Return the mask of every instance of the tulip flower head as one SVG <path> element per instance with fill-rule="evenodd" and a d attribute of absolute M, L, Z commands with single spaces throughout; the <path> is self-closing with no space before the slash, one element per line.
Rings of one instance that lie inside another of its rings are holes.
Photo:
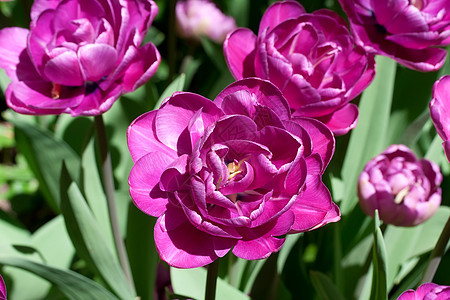
<path fill-rule="evenodd" d="M 442 181 L 442 175 L 439 168 L 434 162 L 424 159 L 418 160 L 412 151 L 407 147 L 403 145 L 392 145 L 379 155 L 368 162 L 359 177 L 358 184 L 358 190 L 359 202 L 362 209 L 366 214 L 372 217 L 374 216 L 374 211 L 378 208 L 380 219 L 385 223 L 400 226 L 413 226 L 424 222 L 430 218 L 437 210 L 441 202 L 441 189 L 439 186 Z"/>
<path fill-rule="evenodd" d="M 308 14 L 298 2 L 290 1 L 283 1 L 272 4 L 263 15 L 257 36 L 248 28 L 239 28 L 229 34 L 224 44 L 224 53 L 229 69 L 235 78 L 257 77 L 271 81 L 280 89 L 287 100 L 295 116 L 309 117 L 317 119 L 324 123 L 337 135 L 343 135 L 356 126 L 358 117 L 358 107 L 349 102 L 357 96 L 370 84 L 374 77 L 374 56 L 370 55 L 360 46 L 356 46 L 344 20 L 334 12 L 324 9 Z"/>
<path fill-rule="evenodd" d="M 408 68 L 424 72 L 435 71 L 442 67 L 446 56 L 446 50 L 438 47 L 450 44 L 450 19 L 449 0 L 437 1 L 417 0 L 413 1 L 399 0 L 384 1 L 370 0 L 338 0 L 349 18 L 350 26 L 356 37 L 359 44 L 364 46 L 367 50 L 373 53 L 390 57 Z"/>
<path fill-rule="evenodd" d="M 137 118 L 128 128 L 128 145 L 135 164 L 129 175 L 130 193 L 136 206 L 147 214 L 158 217 L 154 232 L 156 246 L 161 258 L 170 265 L 181 268 L 193 268 L 208 264 L 232 250 L 235 255 L 244 259 L 262 259 L 279 250 L 285 241 L 282 235 L 312 230 L 340 219 L 340 212 L 322 181 L 321 177 L 334 151 L 334 137 L 325 125 L 313 119 L 293 117 L 286 101 L 276 87 L 269 82 L 254 78 L 249 78 L 233 83 L 222 91 L 213 102 L 199 95 L 188 93 L 175 93 L 156 111 L 151 111 Z"/>
<path fill-rule="evenodd" d="M 450 97 L 449 93 L 450 89 L 450 76 L 446 75 L 435 82 L 433 86 L 432 93 L 432 99 L 429 105 L 430 112 L 431 118 L 438 133 L 440 137 L 444 140 L 443 145 L 444 151 L 446 155 L 448 161 L 450 162 Z"/>
<path fill-rule="evenodd" d="M 0 276 L 0 300 L 5 300 L 7 299 L 7 295 L 6 286 L 3 279 L 1 275 Z"/>
<path fill-rule="evenodd" d="M 123 0 L 99 0 L 85 1 L 77 0 L 59 1 L 35 0 L 32 7 L 30 29 L 13 27 L 0 30 L 0 67 L 4 69 L 12 81 L 6 90 L 5 94 L 8 106 L 19 113 L 36 115 L 69 113 L 74 116 L 83 115 L 98 115 L 108 110 L 121 94 L 132 91 L 143 84 L 155 73 L 160 61 L 160 56 L 155 46 L 150 43 L 140 46 L 159 8 L 152 0 L 139 1 Z"/>
<path fill-rule="evenodd" d="M 412 289 L 408 290 L 404 292 L 399 296 L 397 300 L 446 300 L 450 299 L 450 286 L 445 286 L 439 285 L 432 283 L 425 283 L 418 287 L 416 291 Z"/>
<path fill-rule="evenodd" d="M 227 34 L 236 28 L 235 20 L 232 17 L 224 15 L 220 9 L 212 2 L 208 0 L 179 0 L 176 5 L 176 13 L 177 29 L 180 35 L 185 38 L 189 38 L 199 41 L 203 35 L 204 36 L 220 44 L 224 41 Z"/>

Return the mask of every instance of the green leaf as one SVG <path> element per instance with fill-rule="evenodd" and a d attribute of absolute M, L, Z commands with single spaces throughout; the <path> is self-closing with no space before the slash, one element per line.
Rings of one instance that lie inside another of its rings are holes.
<path fill-rule="evenodd" d="M 171 268 L 170 272 L 171 274 L 171 279 L 174 293 L 179 294 L 196 299 L 203 299 L 205 293 L 206 275 L 206 271 L 204 268 L 186 269 Z M 216 300 L 227 300 L 231 299 L 236 300 L 246 300 L 251 299 L 247 295 L 228 284 L 220 278 L 217 279 Z"/>
<path fill-rule="evenodd" d="M 93 299 L 116 300 L 118 299 L 107 290 L 95 282 L 73 271 L 60 269 L 21 258 L 0 256 L 0 264 L 19 268 L 33 273 L 49 281 L 54 285 L 69 299 L 78 300 Z"/>
<path fill-rule="evenodd" d="M 167 87 L 163 92 L 159 98 L 157 103 L 155 105 L 154 109 L 159 109 L 162 103 L 166 98 L 171 96 L 174 92 L 179 91 L 183 91 L 185 82 L 185 74 L 181 74 L 173 80 Z"/>
<path fill-rule="evenodd" d="M 153 296 L 156 279 L 156 273 L 159 260 L 154 241 L 153 236 L 154 227 L 156 222 L 156 218 L 147 215 L 135 207 L 134 203 L 130 203 L 128 211 L 128 220 L 126 246 L 130 261 L 130 265 L 134 279 L 137 295 L 143 299 L 151 299 Z"/>
<path fill-rule="evenodd" d="M 56 137 L 50 132 L 29 123 L 16 119 L 11 120 L 15 127 L 16 144 L 19 152 L 25 156 L 29 166 L 39 181 L 41 191 L 50 205 L 55 211 L 59 211 L 60 201 L 59 186 L 59 182 L 61 167 L 64 160 L 70 172 L 74 178 L 78 178 L 77 174 L 79 169 L 80 159 L 78 155 L 62 140 Z"/>
<path fill-rule="evenodd" d="M 387 299 L 387 271 L 386 250 L 384 242 L 382 233 L 380 228 L 380 222 L 378 214 L 378 209 L 375 212 L 375 218 L 373 236 L 374 240 L 373 247 L 373 265 L 372 286 L 370 298 L 372 300 L 383 300 Z"/>
<path fill-rule="evenodd" d="M 105 239 L 99 226 L 87 204 L 76 183 L 72 181 L 67 171 L 64 167 L 61 176 L 61 208 L 69 234 L 78 254 L 87 262 L 90 267 L 101 276 L 112 290 L 122 299 L 132 299 L 136 296 L 127 283 L 127 280 L 121 268 L 114 250 L 110 248 L 109 244 Z"/>
<path fill-rule="evenodd" d="M 311 281 L 320 299 L 327 300 L 344 300 L 346 299 L 342 296 L 337 288 L 329 277 L 322 273 L 317 271 L 310 271 Z"/>
<path fill-rule="evenodd" d="M 379 56 L 376 59 L 377 64 L 376 68 L 377 74 L 373 82 L 363 93 L 359 106 L 359 119 L 357 127 L 352 131 L 342 169 L 342 176 L 345 188 L 343 196 L 341 200 L 340 208 L 342 215 L 347 215 L 355 206 L 357 202 L 356 191 L 357 179 L 365 164 L 373 157 L 382 151 L 386 146 L 386 139 L 387 135 L 390 111 L 395 79 L 396 65 L 395 61 L 385 57 Z"/>

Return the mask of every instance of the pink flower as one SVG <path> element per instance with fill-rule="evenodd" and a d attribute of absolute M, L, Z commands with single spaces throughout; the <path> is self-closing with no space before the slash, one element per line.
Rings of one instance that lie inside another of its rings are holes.
<path fill-rule="evenodd" d="M 5 300 L 7 299 L 7 295 L 6 286 L 3 279 L 1 275 L 0 276 L 0 300 Z"/>
<path fill-rule="evenodd" d="M 450 98 L 449 94 L 450 88 L 450 76 L 447 75 L 440 78 L 433 86 L 432 95 L 432 99 L 429 105 L 430 113 L 432 120 L 437 131 L 441 138 L 444 140 L 443 145 L 444 150 L 447 158 L 450 163 L 450 127 Z"/>
<path fill-rule="evenodd" d="M 14 27 L 0 30 L 0 67 L 4 68 L 12 81 L 6 91 L 7 104 L 15 111 L 25 114 L 54 114 L 69 113 L 74 116 L 81 115 L 98 115 L 108 110 L 121 94 L 132 91 L 144 83 L 155 73 L 160 61 L 160 56 L 155 46 L 150 43 L 140 46 L 158 9 L 153 0 L 136 1 L 118 0 L 120 1 L 104 0 L 81 1 L 77 0 L 60 1 L 52 0 L 35 0 L 32 7 L 30 30 Z"/>
<path fill-rule="evenodd" d="M 370 52 L 390 57 L 406 67 L 423 72 L 434 71 L 442 67 L 446 56 L 446 51 L 435 46 L 444 46 L 450 44 L 450 17 L 449 2 L 445 0 L 432 1 L 426 0 L 393 0 L 389 1 L 367 0 L 339 0 L 350 21 L 351 28 L 357 37 L 359 44 L 363 45 Z"/>
<path fill-rule="evenodd" d="M 231 72 L 236 79 L 254 76 L 269 80 L 280 89 L 294 111 L 294 116 L 303 116 L 315 118 L 325 123 L 334 133 L 339 135 L 344 134 L 356 126 L 358 115 L 357 106 L 349 102 L 363 91 L 370 83 L 375 75 L 374 66 L 374 59 L 372 55 L 367 55 L 362 47 L 356 46 L 344 20 L 335 13 L 329 10 L 320 10 L 313 13 L 306 13 L 304 9 L 299 3 L 292 1 L 275 2 L 268 8 L 262 18 L 257 36 L 247 28 L 239 28 L 230 34 L 224 44 L 224 52 L 227 63 Z"/>
<path fill-rule="evenodd" d="M 424 159 L 418 160 L 412 151 L 407 147 L 403 145 L 391 145 L 382 153 L 369 161 L 360 175 L 358 183 L 358 190 L 359 202 L 362 209 L 367 215 L 373 217 L 376 208 L 379 212 L 380 219 L 387 224 L 392 224 L 398 226 L 413 226 L 424 222 L 430 218 L 437 210 L 441 202 L 441 188 L 439 187 L 443 178 L 439 168 L 436 164 L 431 161 Z"/>
<path fill-rule="evenodd" d="M 406 291 L 401 294 L 397 300 L 446 300 L 450 299 L 450 286 L 442 286 L 432 283 L 425 283 L 418 287 L 416 292 L 412 289 Z"/>
<path fill-rule="evenodd" d="M 205 36 L 217 43 L 223 43 L 224 40 L 227 34 L 236 28 L 235 20 L 232 17 L 224 15 L 216 5 L 208 0 L 179 0 L 176 5 L 176 13 L 177 27 L 179 34 L 183 37 L 198 40 L 203 36 Z"/>
<path fill-rule="evenodd" d="M 235 255 L 244 259 L 262 259 L 279 250 L 284 242 L 283 235 L 311 230 L 340 219 L 340 212 L 331 199 L 330 193 L 323 183 L 321 177 L 334 152 L 334 139 L 332 133 L 321 123 L 313 119 L 291 116 L 289 106 L 277 88 L 269 82 L 254 78 L 250 78 L 233 83 L 222 91 L 213 102 L 199 95 L 188 93 L 176 93 L 166 101 L 159 110 L 149 112 L 137 118 L 128 128 L 128 144 L 134 163 L 129 179 L 130 193 L 136 206 L 144 212 L 158 218 L 154 234 L 157 249 L 162 259 L 172 266 L 183 268 L 192 268 L 208 264 L 232 250 Z"/>

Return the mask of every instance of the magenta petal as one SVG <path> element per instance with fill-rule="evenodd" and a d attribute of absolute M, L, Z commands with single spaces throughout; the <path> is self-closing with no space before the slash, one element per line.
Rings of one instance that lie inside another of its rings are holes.
<path fill-rule="evenodd" d="M 6 300 L 7 298 L 7 293 L 6 286 L 3 279 L 1 275 L 0 276 L 0 300 Z"/>
<path fill-rule="evenodd" d="M 135 162 L 148 153 L 153 152 L 161 152 L 176 157 L 176 152 L 168 147 L 162 143 L 158 141 L 154 129 L 154 121 L 157 111 L 150 111 L 140 116 L 134 120 L 128 128 L 127 133 L 128 146 L 133 160 Z"/>
<path fill-rule="evenodd" d="M 171 208 L 165 214 L 158 218 L 154 231 L 156 247 L 161 259 L 167 262 L 171 266 L 179 268 L 192 268 L 204 266 L 225 255 L 237 241 L 235 240 L 212 236 L 201 231 L 195 228 L 177 208 Z"/>
<path fill-rule="evenodd" d="M 38 16 L 46 10 L 54 10 L 60 2 L 60 0 L 35 0 L 31 8 L 31 20 L 35 20 Z"/>
<path fill-rule="evenodd" d="M 302 195 L 298 198 L 296 203 L 292 206 L 291 210 L 295 215 L 295 222 L 290 233 L 308 231 L 320 227 L 330 222 L 337 222 L 340 218 L 340 213 L 338 207 L 332 202 L 330 193 L 321 180 L 319 176 L 308 176 L 306 182 L 306 189 Z"/>
<path fill-rule="evenodd" d="M 274 220 L 259 227 L 252 228 L 250 229 L 242 228 L 243 231 L 251 231 L 251 234 L 243 234 L 243 236 L 254 236 L 259 237 L 254 239 L 247 239 L 239 240 L 232 251 L 234 255 L 244 259 L 251 260 L 267 258 L 271 254 L 280 250 L 284 242 L 285 238 L 278 238 L 275 236 L 280 236 L 288 232 L 290 229 L 294 220 L 293 214 L 289 211 Z"/>
<path fill-rule="evenodd" d="M 138 160 L 131 170 L 128 182 L 130 186 L 130 193 L 134 203 L 139 209 L 148 214 L 157 217 L 164 213 L 168 202 L 167 197 L 167 193 L 164 193 L 159 187 L 160 178 L 166 167 L 168 165 L 173 161 L 173 158 L 160 152 L 152 152 Z"/>
<path fill-rule="evenodd" d="M 46 64 L 44 68 L 44 72 L 48 79 L 53 82 L 57 84 L 69 86 L 81 86 L 84 82 L 79 63 L 77 55 L 75 52 L 68 50 L 53 58 L 49 60 Z"/>
<path fill-rule="evenodd" d="M 17 27 L 10 28 L 5 28 L 0 31 L 0 68 L 4 68 L 9 78 L 13 80 L 17 80 L 16 69 L 18 64 L 20 60 L 20 56 L 23 50 L 26 49 L 27 43 L 27 38 L 29 31 L 25 29 Z M 24 53 L 23 55 L 28 55 Z M 32 68 L 34 66 L 29 66 Z"/>
<path fill-rule="evenodd" d="M 247 77 L 254 76 L 253 63 L 254 57 L 254 53 L 256 41 L 256 37 L 254 33 L 250 30 L 246 28 L 238 28 L 229 34 L 226 39 L 223 46 L 224 54 L 226 61 L 231 72 L 235 79 L 240 79 Z"/>
<path fill-rule="evenodd" d="M 296 18 L 306 12 L 304 8 L 297 2 L 293 1 L 284 1 L 282 2 L 277 2 L 269 7 L 264 14 L 261 20 L 258 35 L 260 35 L 266 30 L 272 31 L 277 25 L 286 20 Z"/>
<path fill-rule="evenodd" d="M 112 47 L 108 45 L 104 44 L 89 44 L 79 48 L 78 51 L 79 60 L 82 67 L 82 71 L 85 81 L 97 81 L 108 75 L 116 67 L 117 59 L 117 55 L 116 50 Z"/>
<path fill-rule="evenodd" d="M 349 103 L 338 110 L 328 115 L 318 118 L 321 121 L 336 135 L 344 135 L 352 129 L 356 127 L 359 113 L 358 108 L 355 104 Z"/>
<path fill-rule="evenodd" d="M 440 78 L 433 86 L 432 95 L 432 99 L 429 105 L 430 112 L 431 118 L 438 133 L 443 140 L 446 141 L 450 139 L 450 97 L 449 93 L 450 87 L 450 76 L 447 75 Z"/>

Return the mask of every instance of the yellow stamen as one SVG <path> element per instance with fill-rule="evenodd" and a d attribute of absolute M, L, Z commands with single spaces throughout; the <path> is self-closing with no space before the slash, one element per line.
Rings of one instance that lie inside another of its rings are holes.
<path fill-rule="evenodd" d="M 51 95 L 53 99 L 59 99 L 60 97 L 61 86 L 59 84 L 53 83 L 52 84 L 52 88 Z"/>

